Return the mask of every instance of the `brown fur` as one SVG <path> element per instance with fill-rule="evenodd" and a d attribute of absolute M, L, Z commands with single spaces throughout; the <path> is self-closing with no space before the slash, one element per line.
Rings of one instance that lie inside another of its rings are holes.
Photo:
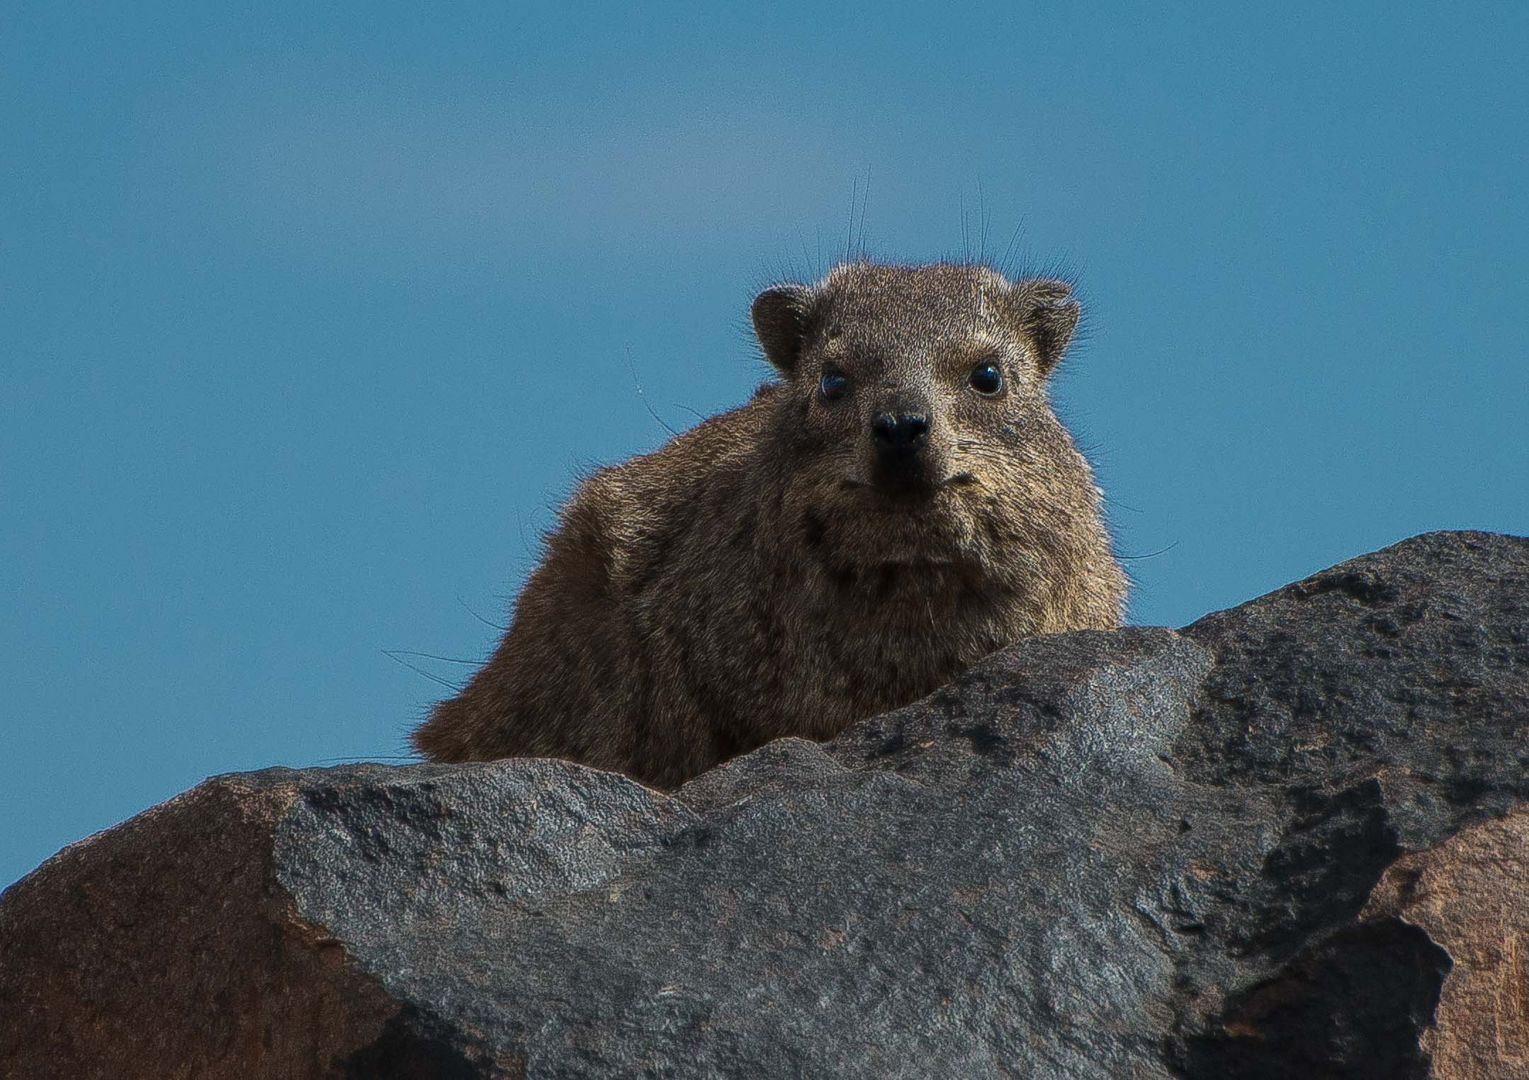
<path fill-rule="evenodd" d="M 706 421 L 654 452 L 591 475 L 566 507 L 496 653 L 459 696 L 438 705 L 413 740 L 427 757 L 448 762 L 528 755 L 570 758 L 667 788 L 776 736 L 830 737 L 853 721 L 921 698 L 986 654 L 1027 635 L 1120 625 L 1126 580 L 1111 551 L 1091 470 L 1049 405 L 1045 384 L 1077 326 L 1078 307 L 1059 281 L 1008 281 L 988 268 L 947 264 L 909 268 L 860 263 L 838 267 L 816 286 L 781 286 L 762 293 L 753 306 L 756 330 L 782 380 L 762 386 L 746 405 Z M 888 484 L 870 432 L 873 415 L 911 403 L 926 410 L 931 425 L 911 489 Z M 992 359 L 1006 376 L 1002 393 L 985 398 L 967 383 L 974 365 Z M 843 399 L 829 402 L 819 390 L 826 366 L 850 379 Z"/>

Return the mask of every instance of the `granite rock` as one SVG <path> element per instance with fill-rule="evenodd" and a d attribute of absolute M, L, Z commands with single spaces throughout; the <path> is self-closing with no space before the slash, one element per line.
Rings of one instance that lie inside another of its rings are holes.
<path fill-rule="evenodd" d="M 1529 540 L 1478 533 L 1429 534 L 1360 558 L 1179 631 L 1140 628 L 1036 638 L 994 655 L 918 704 L 859 723 L 828 744 L 781 739 L 662 795 L 622 777 L 556 761 L 261 772 L 220 778 L 59 854 L 0 898 L 0 1076 L 719 1077 L 1529 1077 Z"/>

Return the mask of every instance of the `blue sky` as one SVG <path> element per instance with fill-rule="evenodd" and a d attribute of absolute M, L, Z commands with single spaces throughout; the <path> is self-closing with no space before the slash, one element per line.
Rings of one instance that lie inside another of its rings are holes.
<path fill-rule="evenodd" d="M 843 249 L 852 213 L 870 252 L 902 262 L 1016 249 L 1026 265 L 1064 269 L 1079 281 L 1088 331 L 1059 376 L 1059 407 L 1097 463 L 1135 588 L 1133 622 L 1177 625 L 1416 532 L 1449 527 L 1529 532 L 1528 376 L 1522 326 L 1529 311 L 1529 7 L 1508 4 L 1396 5 L 951 6 L 683 5 L 198 5 L 149 2 L 130 6 L 9 3 L 0 19 L 0 885 L 61 847 L 222 771 L 391 757 L 443 687 L 392 658 L 397 649 L 473 661 L 490 649 L 551 517 L 579 470 L 657 446 L 674 429 L 742 401 L 764 373 L 746 330 L 749 297 L 771 279 L 820 270 Z M 471 666 L 413 657 L 432 677 L 457 682 Z"/>

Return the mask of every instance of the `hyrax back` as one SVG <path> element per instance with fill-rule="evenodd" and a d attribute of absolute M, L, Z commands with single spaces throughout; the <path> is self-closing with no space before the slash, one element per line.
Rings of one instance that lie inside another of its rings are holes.
<path fill-rule="evenodd" d="M 1126 584 L 1103 525 L 1092 471 L 1050 408 L 1046 384 L 1075 330 L 1080 310 L 1063 282 L 1012 281 L 983 266 L 898 267 L 861 263 L 837 267 L 818 285 L 769 288 L 753 302 L 753 325 L 780 380 L 762 386 L 748 404 L 706 421 L 656 451 L 592 475 L 567 505 L 494 656 L 458 696 L 439 705 L 413 738 L 426 757 L 446 761 L 553 755 L 628 773 L 653 786 L 672 787 L 712 765 L 778 736 L 831 737 L 850 722 L 919 699 L 986 654 L 1026 635 L 1120 625 Z"/>

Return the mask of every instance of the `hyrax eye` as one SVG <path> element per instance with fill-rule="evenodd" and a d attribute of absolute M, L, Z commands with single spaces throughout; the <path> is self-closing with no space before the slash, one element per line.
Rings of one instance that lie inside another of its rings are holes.
<path fill-rule="evenodd" d="M 822 375 L 819 385 L 819 393 L 824 402 L 835 402 L 846 396 L 849 390 L 849 379 L 841 372 L 833 370 L 827 370 Z"/>
<path fill-rule="evenodd" d="M 998 365 L 991 361 L 986 361 L 975 366 L 969 374 L 969 384 L 976 392 L 985 396 L 995 396 L 1002 390 L 1004 385 L 1003 374 Z"/>

